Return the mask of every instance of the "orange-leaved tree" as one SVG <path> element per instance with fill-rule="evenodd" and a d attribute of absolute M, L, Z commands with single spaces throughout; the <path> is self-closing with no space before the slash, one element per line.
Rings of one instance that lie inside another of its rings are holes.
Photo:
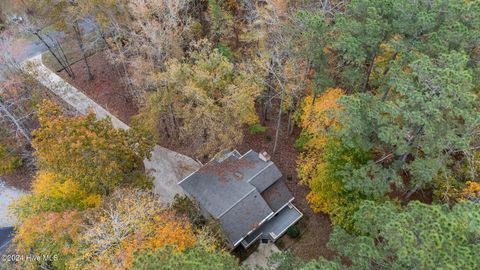
<path fill-rule="evenodd" d="M 65 265 L 78 254 L 78 241 L 81 231 L 82 217 L 80 212 L 75 210 L 63 212 L 48 212 L 32 216 L 26 219 L 16 229 L 14 241 L 17 254 L 35 254 L 42 257 L 38 260 L 21 260 L 18 262 L 19 269 L 70 269 Z"/>
<path fill-rule="evenodd" d="M 138 189 L 118 189 L 105 199 L 98 211 L 86 214 L 86 223 L 81 241 L 83 248 L 76 260 L 72 262 L 72 267 L 102 269 L 122 269 L 131 267 L 136 252 L 144 250 L 154 251 L 165 246 L 171 246 L 175 252 L 181 252 L 197 243 L 197 237 L 193 230 L 192 225 L 184 218 L 169 209 L 165 209 L 156 196 L 149 192 Z"/>

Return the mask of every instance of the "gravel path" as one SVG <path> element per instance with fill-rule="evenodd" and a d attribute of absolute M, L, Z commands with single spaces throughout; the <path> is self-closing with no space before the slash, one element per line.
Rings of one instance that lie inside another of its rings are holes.
<path fill-rule="evenodd" d="M 181 180 L 199 168 L 200 164 L 188 157 L 157 145 L 152 152 L 152 157 L 148 160 L 144 159 L 145 168 L 154 178 L 155 193 L 159 194 L 162 201 L 167 204 L 171 203 L 176 194 L 183 194 L 182 189 L 176 184 Z M 128 126 L 101 106 L 57 75 L 45 66 L 42 62 L 40 54 L 24 62 L 23 66 L 26 71 L 30 73 L 42 84 L 82 114 L 85 114 L 92 110 L 96 115 L 98 119 L 109 117 L 114 127 L 118 129 L 129 129 Z"/>

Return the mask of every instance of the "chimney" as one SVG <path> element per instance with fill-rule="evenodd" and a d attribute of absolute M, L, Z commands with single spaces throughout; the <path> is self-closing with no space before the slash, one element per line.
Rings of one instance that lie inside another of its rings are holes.
<path fill-rule="evenodd" d="M 263 161 L 266 162 L 270 161 L 271 157 L 266 151 L 261 151 L 263 152 L 259 153 L 258 157 Z"/>

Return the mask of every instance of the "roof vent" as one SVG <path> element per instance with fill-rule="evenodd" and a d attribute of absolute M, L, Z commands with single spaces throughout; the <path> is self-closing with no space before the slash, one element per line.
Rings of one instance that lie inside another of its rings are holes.
<path fill-rule="evenodd" d="M 257 156 L 263 161 L 266 162 L 270 161 L 271 157 L 266 151 L 264 151 L 262 152 Z"/>
<path fill-rule="evenodd" d="M 238 171 L 234 172 L 234 174 L 235 178 L 240 179 L 244 178 L 243 177 L 243 174 L 241 172 Z"/>

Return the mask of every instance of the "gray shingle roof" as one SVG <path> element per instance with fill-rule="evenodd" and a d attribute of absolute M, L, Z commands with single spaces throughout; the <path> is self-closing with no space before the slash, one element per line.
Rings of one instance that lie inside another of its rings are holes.
<path fill-rule="evenodd" d="M 293 196 L 286 185 L 283 179 L 277 181 L 261 193 L 261 194 L 263 198 L 272 210 L 275 212 L 290 201 L 293 197 Z"/>
<path fill-rule="evenodd" d="M 273 212 L 266 203 L 258 192 L 255 190 L 249 194 L 237 204 L 222 216 L 219 219 L 223 230 L 231 245 L 233 245 L 244 237 L 251 231 L 257 228 L 265 218 L 274 213 Z"/>
<path fill-rule="evenodd" d="M 276 185 L 277 181 L 282 178 L 282 174 L 272 161 L 266 162 L 259 158 L 258 153 L 251 150 L 241 157 L 236 150 L 216 160 L 210 162 L 183 180 L 179 184 L 185 191 L 196 199 L 199 204 L 215 218 L 219 220 L 223 230 L 232 246 L 244 237 L 280 207 L 281 202 L 285 204 L 293 197 L 284 183 Z M 264 199 L 262 194 L 267 194 L 268 200 Z M 272 185 L 277 188 L 268 189 Z"/>
<path fill-rule="evenodd" d="M 231 164 L 236 158 L 232 156 L 221 162 L 213 161 L 209 163 L 180 183 L 180 186 L 197 200 L 199 204 L 213 216 L 217 218 L 255 188 L 244 181 L 238 180 L 234 173 L 228 170 L 228 168 L 223 168 L 222 165 Z"/>
<path fill-rule="evenodd" d="M 253 185 L 259 192 L 262 192 L 282 177 L 282 175 L 278 168 L 272 163 L 274 162 L 269 162 L 269 164 L 261 171 L 254 177 L 248 182 Z"/>

